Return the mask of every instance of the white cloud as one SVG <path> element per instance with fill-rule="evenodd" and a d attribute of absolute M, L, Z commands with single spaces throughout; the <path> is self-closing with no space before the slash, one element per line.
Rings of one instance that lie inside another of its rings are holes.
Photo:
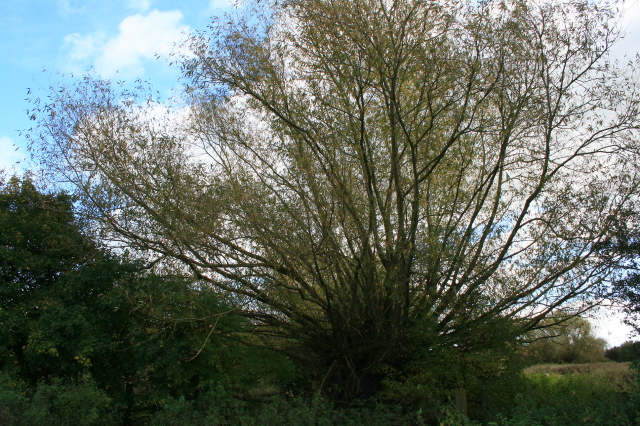
<path fill-rule="evenodd" d="M 58 0 L 58 12 L 64 17 L 68 17 L 72 15 L 80 13 L 86 10 L 86 5 L 82 6 L 76 6 L 69 0 Z"/>
<path fill-rule="evenodd" d="M 639 17 L 640 11 L 640 1 L 636 0 L 624 2 L 623 4 L 623 25 L 630 25 L 633 21 L 637 21 Z"/>
<path fill-rule="evenodd" d="M 106 33 L 102 32 L 97 32 L 93 34 L 84 35 L 75 32 L 64 37 L 64 45 L 67 52 L 67 58 L 73 62 L 81 62 L 89 59 L 93 59 L 96 54 L 104 43 L 106 39 Z"/>
<path fill-rule="evenodd" d="M 625 35 L 624 39 L 619 42 L 614 46 L 613 53 L 614 57 L 623 61 L 624 62 L 634 59 L 640 45 L 640 1 L 636 0 L 631 2 L 625 2 L 623 18 L 621 23 L 623 31 Z"/>
<path fill-rule="evenodd" d="M 72 71 L 77 72 L 79 67 L 90 65 L 94 67 L 97 73 L 106 78 L 113 78 L 118 72 L 127 76 L 140 76 L 144 73 L 143 60 L 148 59 L 155 59 L 155 55 L 166 56 L 171 53 L 175 45 L 181 43 L 185 38 L 190 29 L 187 25 L 180 24 L 184 15 L 179 11 L 162 12 L 154 10 L 145 15 L 137 14 L 126 17 L 119 25 L 119 32 L 116 36 L 109 38 L 102 32 L 83 35 L 79 34 L 69 34 L 64 40 L 66 67 Z M 144 3 L 143 0 L 136 3 Z"/>
<path fill-rule="evenodd" d="M 623 323 L 624 315 L 619 308 L 612 306 L 607 307 L 605 306 L 600 309 L 593 319 L 596 336 L 606 339 L 610 347 L 618 346 L 632 338 L 633 328 Z"/>

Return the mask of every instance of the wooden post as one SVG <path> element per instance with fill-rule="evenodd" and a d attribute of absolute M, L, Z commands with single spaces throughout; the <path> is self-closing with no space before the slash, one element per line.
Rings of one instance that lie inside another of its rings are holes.
<path fill-rule="evenodd" d="M 456 408 L 459 414 L 464 414 L 462 415 L 467 416 L 467 407 L 466 390 L 463 388 L 459 388 L 455 390 Z"/>
<path fill-rule="evenodd" d="M 485 385 L 483 387 L 482 400 L 482 404 L 484 416 L 484 424 L 488 424 L 491 422 L 496 422 L 492 412 L 491 401 Z"/>

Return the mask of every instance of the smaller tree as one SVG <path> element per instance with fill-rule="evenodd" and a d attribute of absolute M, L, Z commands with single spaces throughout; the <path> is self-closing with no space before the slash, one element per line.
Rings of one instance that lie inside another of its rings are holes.
<path fill-rule="evenodd" d="M 5 182 L 0 179 L 0 374 L 14 378 L 32 392 L 44 386 L 79 385 L 90 379 L 120 407 L 126 424 L 134 418 L 133 412 L 143 413 L 156 410 L 161 400 L 170 397 L 194 400 L 211 381 L 240 389 L 255 384 L 256 379 L 283 367 L 285 361 L 264 350 L 254 354 L 234 338 L 248 322 L 237 315 L 210 289 L 179 276 L 163 276 L 147 271 L 141 263 L 130 262 L 126 256 L 117 256 L 99 247 L 85 235 L 73 212 L 73 200 L 65 194 L 45 194 L 38 190 L 31 179 L 14 177 Z"/>
<path fill-rule="evenodd" d="M 38 191 L 31 179 L 13 177 L 6 182 L 0 177 L 0 340 L 3 349 L 0 363 L 3 371 L 19 369 L 21 375 L 35 381 L 44 374 L 42 365 L 34 366 L 30 352 L 35 335 L 29 332 L 35 321 L 49 311 L 52 301 L 50 297 L 58 288 L 59 294 L 72 299 L 78 296 L 69 287 L 56 285 L 96 260 L 97 248 L 82 234 L 73 214 L 71 198 L 65 194 L 44 194 Z M 67 370 L 60 362 L 60 354 L 56 348 L 40 346 L 35 353 L 59 359 L 55 367 Z M 73 322 L 77 313 L 68 312 L 65 321 Z M 80 329 L 69 323 L 77 334 L 82 334 Z M 60 342 L 65 342 L 65 335 L 59 335 Z M 74 367 L 64 373 L 77 372 Z"/>
<path fill-rule="evenodd" d="M 566 320 L 549 320 L 549 327 L 539 329 L 529 334 L 529 343 L 526 348 L 526 355 L 533 363 L 587 363 L 604 361 L 605 348 L 607 344 L 606 340 L 594 336 L 590 322 L 582 317 L 568 317 L 562 313 L 557 314 L 561 317 L 565 316 Z"/>

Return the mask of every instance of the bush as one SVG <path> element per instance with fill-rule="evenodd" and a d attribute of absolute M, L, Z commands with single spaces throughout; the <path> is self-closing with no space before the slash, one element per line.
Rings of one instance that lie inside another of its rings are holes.
<path fill-rule="evenodd" d="M 87 379 L 77 384 L 65 383 L 60 379 L 54 379 L 49 383 L 40 382 L 35 388 L 29 388 L 23 383 L 13 380 L 9 376 L 3 375 L 0 380 L 0 423 L 4 426 L 30 426 L 35 425 L 50 426 L 96 426 L 117 424 L 118 420 L 111 403 L 105 392 L 97 388 L 91 380 Z"/>
<path fill-rule="evenodd" d="M 221 386 L 213 386 L 196 401 L 188 401 L 183 398 L 169 398 L 163 401 L 161 408 L 150 420 L 150 426 L 277 426 L 281 425 L 294 426 L 322 426 L 343 425 L 360 426 L 423 425 L 420 412 L 403 413 L 400 409 L 373 401 L 365 401 L 347 406 L 336 407 L 332 402 L 319 398 L 308 398 L 298 397 L 287 400 L 279 398 L 258 404 L 252 404 L 248 401 L 235 398 Z"/>
<path fill-rule="evenodd" d="M 27 405 L 29 401 L 25 396 L 25 387 L 24 383 L 13 379 L 5 374 L 5 375 L 0 374 L 0 424 L 9 426 L 22 424 L 21 416 L 26 410 Z"/>

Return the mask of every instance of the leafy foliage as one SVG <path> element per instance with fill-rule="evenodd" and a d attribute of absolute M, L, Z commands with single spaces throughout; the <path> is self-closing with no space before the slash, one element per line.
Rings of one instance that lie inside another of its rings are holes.
<path fill-rule="evenodd" d="M 33 392 L 30 407 L 52 405 L 83 391 L 84 382 L 91 391 L 109 398 L 120 407 L 119 416 L 129 419 L 146 415 L 162 400 L 169 397 L 195 399 L 202 390 L 202 382 L 217 381 L 238 392 L 254 386 L 267 376 L 272 383 L 290 379 L 291 368 L 284 359 L 265 349 L 253 351 L 232 338 L 249 325 L 221 302 L 217 294 L 179 276 L 160 276 L 147 272 L 138 264 L 100 249 L 84 235 L 75 219 L 70 198 L 64 194 L 46 195 L 37 190 L 30 179 L 13 178 L 0 188 L 0 234 L 2 238 L 2 309 L 0 313 L 0 374 L 4 380 L 23 383 L 28 392 Z M 37 402 L 47 394 L 54 398 L 45 403 Z"/>
<path fill-rule="evenodd" d="M 103 390 L 98 389 L 91 380 L 83 380 L 76 384 L 65 383 L 61 380 L 54 380 L 49 383 L 40 383 L 34 387 L 30 387 L 18 379 L 2 374 L 0 378 L 0 422 L 5 426 L 29 426 L 33 425 L 52 426 L 110 426 L 118 423 L 118 414 L 116 406 Z"/>
<path fill-rule="evenodd" d="M 604 361 L 606 341 L 594 335 L 589 321 L 580 317 L 568 318 L 560 312 L 558 316 L 565 317 L 565 321 L 558 324 L 549 319 L 550 326 L 529 334 L 528 338 L 534 341 L 526 346 L 526 355 L 532 363 L 588 363 Z"/>
<path fill-rule="evenodd" d="M 98 260 L 96 247 L 81 233 L 73 215 L 70 197 L 64 194 L 52 195 L 39 193 L 29 178 L 22 181 L 14 177 L 6 183 L 0 182 L 0 249 L 3 253 L 0 257 L 0 322 L 3 370 L 17 369 L 34 384 L 42 374 L 60 369 L 67 374 L 75 374 L 82 370 L 82 365 L 75 361 L 75 356 L 82 357 L 89 344 L 83 337 L 89 335 L 82 309 L 77 314 L 71 311 L 61 313 L 57 299 L 67 301 L 82 297 L 82 290 L 98 294 L 102 288 L 80 289 L 74 285 L 79 270 L 83 268 L 91 269 Z M 51 315 L 63 317 L 57 328 L 47 323 Z M 42 316 L 44 320 L 41 327 L 29 330 Z M 43 333 L 49 333 L 54 340 L 41 339 Z M 55 359 L 65 360 L 60 362 L 55 361 L 56 366 L 52 368 L 51 362 Z"/>

